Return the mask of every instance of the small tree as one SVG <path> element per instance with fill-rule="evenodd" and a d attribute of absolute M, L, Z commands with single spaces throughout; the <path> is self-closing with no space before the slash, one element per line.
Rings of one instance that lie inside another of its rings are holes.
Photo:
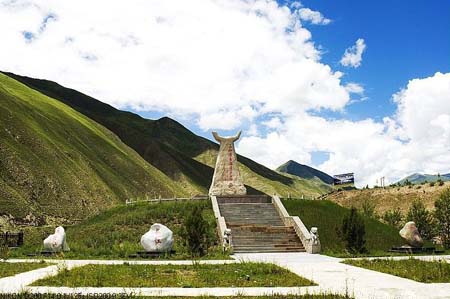
<path fill-rule="evenodd" d="M 433 218 L 431 213 L 427 210 L 422 202 L 418 198 L 412 202 L 412 203 L 407 215 L 407 221 L 414 221 L 419 232 L 424 239 L 431 240 L 433 237 Z"/>
<path fill-rule="evenodd" d="M 345 242 L 347 250 L 351 253 L 362 253 L 366 252 L 365 243 L 366 245 L 365 234 L 365 226 L 364 221 L 358 213 L 356 208 L 352 207 L 349 214 L 345 216 L 342 223 L 341 234 L 341 239 Z"/>
<path fill-rule="evenodd" d="M 393 210 L 389 210 L 384 213 L 382 219 L 383 217 L 384 222 L 390 225 L 395 227 L 400 228 L 402 222 L 403 216 L 399 207 L 398 207 Z"/>
<path fill-rule="evenodd" d="M 373 202 L 367 199 L 365 199 L 362 204 L 362 208 L 361 208 L 363 215 L 367 216 L 368 217 L 377 218 L 377 216 L 375 212 L 376 204 Z"/>
<path fill-rule="evenodd" d="M 186 245 L 193 256 L 201 256 L 205 254 L 210 244 L 211 238 L 209 234 L 210 229 L 209 224 L 204 218 L 202 214 L 203 209 L 199 206 L 195 206 L 189 213 L 185 220 L 183 229 L 182 234 L 185 240 Z"/>
<path fill-rule="evenodd" d="M 438 226 L 438 233 L 442 240 L 443 244 L 447 249 L 450 248 L 450 188 L 447 188 L 441 193 L 439 198 L 434 202 L 435 210 L 435 218 L 437 222 Z"/>

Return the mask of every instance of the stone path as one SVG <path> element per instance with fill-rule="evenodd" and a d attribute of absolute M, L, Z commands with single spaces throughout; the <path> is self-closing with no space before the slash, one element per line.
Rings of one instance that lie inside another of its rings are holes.
<path fill-rule="evenodd" d="M 59 269 L 65 267 L 69 269 L 89 264 L 122 264 L 126 262 L 132 264 L 192 264 L 192 261 L 135 261 L 113 260 L 46 260 L 47 262 L 56 264 L 43 268 L 19 274 L 15 276 L 0 279 L 0 293 L 26 291 L 36 293 L 75 293 L 80 294 L 97 293 L 135 294 L 147 296 L 205 296 L 210 295 L 219 296 L 281 294 L 311 294 L 325 292 L 340 294 L 348 294 L 358 299 L 367 298 L 376 299 L 380 298 L 417 299 L 422 298 L 439 299 L 450 298 L 450 283 L 426 284 L 386 274 L 351 266 L 340 263 L 341 259 L 320 255 L 313 255 L 305 253 L 257 253 L 253 254 L 235 254 L 235 260 L 204 260 L 199 263 L 212 264 L 234 263 L 242 261 L 269 262 L 285 267 L 302 276 L 316 282 L 319 286 L 287 288 L 283 287 L 269 288 L 117 288 L 78 288 L 56 287 L 33 287 L 27 286 L 35 281 L 50 275 L 56 275 Z M 450 262 L 450 256 L 417 256 L 418 259 L 429 260 L 443 258 Z M 42 260 L 22 260 L 15 259 L 7 261 L 12 263 L 25 262 L 38 262 Z M 396 257 L 393 259 L 400 259 L 409 257 Z"/>

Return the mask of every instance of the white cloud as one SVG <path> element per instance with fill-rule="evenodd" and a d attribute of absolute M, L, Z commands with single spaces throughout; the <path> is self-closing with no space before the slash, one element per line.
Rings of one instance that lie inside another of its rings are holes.
<path fill-rule="evenodd" d="M 311 163 L 311 151 L 330 151 L 330 158 L 319 167 L 331 173 L 356 171 L 359 186 L 374 182 L 376 178 L 383 175 L 392 180 L 415 171 L 446 172 L 450 164 L 449 157 L 450 98 L 449 74 L 438 74 L 429 78 L 412 80 L 405 89 L 395 95 L 394 100 L 399 107 L 396 115 L 379 122 L 369 119 L 360 121 L 334 120 L 312 115 L 318 111 L 331 110 L 342 111 L 351 103 L 350 94 L 364 94 L 364 87 L 357 83 L 342 84 L 342 73 L 334 71 L 320 60 L 320 53 L 311 38 L 311 33 L 302 26 L 300 12 L 303 7 L 299 4 L 288 8 L 270 0 L 214 0 L 108 1 L 106 10 L 104 1 L 62 1 L 52 0 L 0 1 L 0 35 L 2 39 L 0 50 L 0 70 L 53 80 L 91 95 L 101 100 L 121 108 L 131 107 L 140 110 L 155 110 L 193 121 L 202 129 L 235 129 L 245 125 L 250 129 L 237 147 L 240 152 L 269 166 L 277 166 L 290 158 L 302 163 Z M 365 47 L 364 41 L 360 38 L 354 46 L 347 50 L 341 63 L 355 67 L 359 66 Z"/>
<path fill-rule="evenodd" d="M 307 109 L 342 109 L 349 100 L 349 94 L 340 81 L 341 74 L 320 62 L 320 53 L 315 47 L 309 31 L 302 27 L 298 14 L 298 8 L 288 8 L 270 0 L 214 0 L 120 1 L 108 2 L 107 10 L 103 1 L 67 1 L 47 0 L 21 1 L 2 1 L 0 8 L 0 35 L 2 39 L 0 50 L 0 69 L 53 80 L 91 95 L 120 108 L 130 107 L 139 110 L 155 110 L 179 117 L 189 115 L 203 129 L 233 129 L 252 119 L 255 115 L 270 112 L 290 113 Z M 243 107 L 252 107 L 252 114 L 242 113 Z M 30 32 L 34 38 L 25 39 L 23 32 Z M 50 23 L 44 21 L 52 15 Z"/>
<path fill-rule="evenodd" d="M 264 137 L 244 138 L 237 148 L 241 154 L 248 155 L 271 167 L 276 167 L 290 159 L 294 159 L 301 163 L 310 163 L 312 151 L 323 151 L 330 152 L 330 158 L 318 167 L 331 174 L 355 171 L 358 186 L 373 185 L 377 178 L 385 176 L 390 183 L 414 172 L 439 173 L 448 173 L 450 169 L 450 73 L 445 74 L 437 73 L 429 78 L 411 80 L 405 88 L 392 97 L 399 107 L 394 118 L 386 117 L 381 123 L 368 119 L 361 121 L 337 120 L 328 120 L 322 117 L 312 116 L 306 113 L 294 116 L 285 117 L 284 126 Z"/>
<path fill-rule="evenodd" d="M 353 82 L 351 82 L 347 84 L 346 83 L 345 88 L 349 93 L 360 94 L 360 95 L 364 93 L 364 87 L 360 84 Z"/>
<path fill-rule="evenodd" d="M 332 21 L 329 19 L 324 17 L 320 12 L 311 10 L 312 9 L 306 8 L 301 8 L 298 10 L 298 14 L 301 20 L 309 22 L 316 25 L 327 25 Z"/>
<path fill-rule="evenodd" d="M 363 38 L 359 38 L 353 46 L 345 50 L 345 52 L 342 58 L 341 59 L 340 63 L 344 66 L 356 68 L 360 66 L 362 61 L 362 55 L 366 49 L 366 45 Z"/>

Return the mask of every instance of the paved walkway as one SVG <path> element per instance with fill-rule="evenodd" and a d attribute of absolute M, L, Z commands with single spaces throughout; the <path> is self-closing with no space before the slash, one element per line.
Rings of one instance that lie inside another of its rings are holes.
<path fill-rule="evenodd" d="M 341 259 L 320 255 L 312 255 L 305 253 L 269 254 L 245 254 L 235 255 L 238 259 L 250 261 L 271 262 L 287 268 L 301 276 L 315 281 L 319 286 L 321 290 L 339 294 L 345 294 L 346 292 L 356 298 L 371 298 L 376 299 L 380 298 L 417 299 L 437 299 L 450 298 L 450 283 L 439 283 L 429 284 L 421 283 L 391 275 L 369 270 L 340 263 Z M 450 256 L 416 256 L 415 258 L 424 260 L 443 259 L 450 261 Z M 410 257 L 396 257 L 393 259 L 404 259 Z"/>
<path fill-rule="evenodd" d="M 56 275 L 59 269 L 67 267 L 69 269 L 89 264 L 122 264 L 126 262 L 132 264 L 192 264 L 192 261 L 135 261 L 113 260 L 46 260 L 47 262 L 56 264 L 43 268 L 19 274 L 15 276 L 0 279 L 0 292 L 17 292 L 26 291 L 36 293 L 73 293 L 82 294 L 97 293 L 135 294 L 147 296 L 204 296 L 211 295 L 218 296 L 251 295 L 255 296 L 269 294 L 311 294 L 325 292 L 339 294 L 348 294 L 358 299 L 399 298 L 416 299 L 423 298 L 437 299 L 450 298 L 450 283 L 434 284 L 426 284 L 386 274 L 347 265 L 340 263 L 341 259 L 320 255 L 313 255 L 305 253 L 268 253 L 264 254 L 238 254 L 234 256 L 236 260 L 204 260 L 199 263 L 212 264 L 234 263 L 242 261 L 269 262 L 285 267 L 302 276 L 316 282 L 319 286 L 309 287 L 301 287 L 287 288 L 283 287 L 269 288 L 116 288 L 78 288 L 56 287 L 30 287 L 29 285 L 35 281 L 50 275 Z M 429 257 L 425 256 L 414 257 L 425 260 L 431 260 L 436 258 L 450 260 L 450 256 Z M 22 260 L 14 259 L 7 261 L 12 263 L 38 261 L 42 260 Z M 396 257 L 393 259 L 400 259 L 409 257 Z"/>

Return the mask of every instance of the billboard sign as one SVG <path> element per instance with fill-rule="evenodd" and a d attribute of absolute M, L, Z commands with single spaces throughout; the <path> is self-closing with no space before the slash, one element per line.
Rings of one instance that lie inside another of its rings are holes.
<path fill-rule="evenodd" d="M 345 174 L 334 175 L 333 177 L 334 181 L 333 184 L 336 185 L 350 184 L 354 184 L 354 173 L 347 173 Z"/>

